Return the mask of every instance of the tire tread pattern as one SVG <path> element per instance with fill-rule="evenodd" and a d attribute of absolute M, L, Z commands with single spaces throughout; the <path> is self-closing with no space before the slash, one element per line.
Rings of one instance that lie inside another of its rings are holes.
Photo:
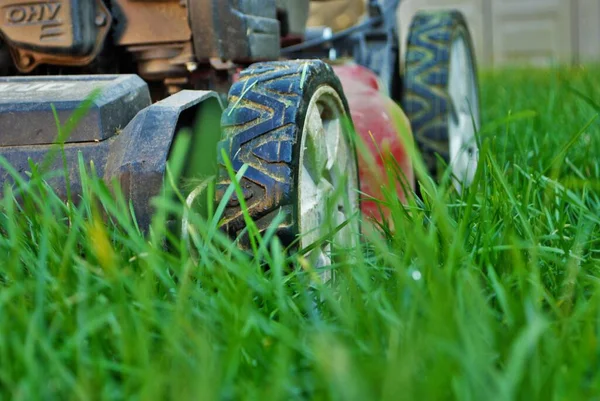
<path fill-rule="evenodd" d="M 405 65 L 405 75 L 403 108 L 411 123 L 413 133 L 430 173 L 435 177 L 439 175 L 436 154 L 440 155 L 449 164 L 449 115 L 452 105 L 448 90 L 450 75 L 450 54 L 453 39 L 462 29 L 473 59 L 474 55 L 470 35 L 463 14 L 456 10 L 447 11 L 420 11 L 414 18 L 409 33 Z"/>
<path fill-rule="evenodd" d="M 221 155 L 221 148 L 225 150 L 236 174 L 246 163 L 248 168 L 240 183 L 250 215 L 261 231 L 266 230 L 280 210 L 284 212 L 285 221 L 279 225 L 277 234 L 286 246 L 293 241 L 297 232 L 296 218 L 297 192 L 295 184 L 298 172 L 299 149 L 305 115 L 311 95 L 319 85 L 328 84 L 342 94 L 341 84 L 330 66 L 319 60 L 295 60 L 291 61 L 265 62 L 253 64 L 241 73 L 240 80 L 232 86 L 229 92 L 228 105 L 222 116 L 221 122 L 223 137 L 218 149 L 219 171 L 217 181 L 217 203 L 221 200 L 225 191 L 231 182 Z M 234 193 L 225 210 L 221 228 L 234 238 L 245 225 L 240 203 Z"/>

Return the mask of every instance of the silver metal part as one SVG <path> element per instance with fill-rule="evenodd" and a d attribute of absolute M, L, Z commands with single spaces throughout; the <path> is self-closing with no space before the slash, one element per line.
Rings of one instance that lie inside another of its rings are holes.
<path fill-rule="evenodd" d="M 454 106 L 454 113 L 451 114 L 449 124 L 450 161 L 455 178 L 454 184 L 459 193 L 463 187 L 470 186 L 474 178 L 478 162 L 479 152 L 475 134 L 480 125 L 478 96 L 473 56 L 468 49 L 465 33 L 460 33 L 453 41 L 450 54 L 450 67 L 449 94 Z"/>
<path fill-rule="evenodd" d="M 302 234 L 300 247 L 304 248 L 318 241 L 359 211 L 358 194 L 358 171 L 355 154 L 352 150 L 343 120 L 345 115 L 343 103 L 336 91 L 328 86 L 323 86 L 316 91 L 309 104 L 302 139 L 298 185 L 299 230 Z M 355 216 L 333 237 L 333 244 L 347 249 L 356 244 L 358 236 L 358 224 Z M 319 247 L 311 251 L 309 257 L 317 268 L 332 265 L 332 243 L 327 241 Z M 330 279 L 330 272 L 323 272 L 324 280 Z"/>

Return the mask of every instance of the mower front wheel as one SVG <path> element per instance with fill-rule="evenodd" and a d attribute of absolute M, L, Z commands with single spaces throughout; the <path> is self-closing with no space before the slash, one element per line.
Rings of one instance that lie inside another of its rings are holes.
<path fill-rule="evenodd" d="M 271 62 L 255 64 L 241 73 L 240 80 L 230 89 L 228 107 L 223 114 L 222 123 L 225 138 L 221 144 L 237 173 L 245 163 L 248 167 L 240 183 L 248 212 L 260 231 L 266 231 L 277 215 L 283 216 L 283 221 L 279 220 L 276 234 L 285 246 L 295 245 L 297 249 L 315 248 L 309 254 L 316 268 L 332 264 L 332 243 L 348 248 L 357 242 L 359 205 L 358 194 L 359 187 L 357 157 L 351 136 L 352 128 L 349 110 L 340 82 L 330 66 L 318 60 L 301 61 Z M 240 200 L 234 195 L 227 205 L 222 227 L 233 237 L 238 237 L 245 224 Z M 232 182 L 222 159 L 218 185 L 218 194 L 222 195 Z M 330 235 L 327 241 L 321 241 Z"/>

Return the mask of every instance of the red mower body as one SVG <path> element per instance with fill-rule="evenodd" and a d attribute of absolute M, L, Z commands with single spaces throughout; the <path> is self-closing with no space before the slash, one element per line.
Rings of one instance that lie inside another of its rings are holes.
<path fill-rule="evenodd" d="M 404 186 L 396 180 L 396 195 L 403 204 L 407 199 L 407 190 L 412 191 L 415 187 L 413 164 L 405 147 L 414 145 L 410 122 L 398 104 L 382 91 L 377 75 L 369 69 L 354 63 L 333 65 L 334 71 L 340 80 L 349 105 L 352 121 L 361 143 L 357 144 L 361 198 L 361 210 L 365 216 L 379 220 L 388 215 L 385 205 L 390 199 L 382 191 L 383 186 L 389 188 L 389 179 L 397 173 L 385 170 L 394 164 L 399 167 Z M 235 74 L 234 81 L 239 81 L 239 74 Z"/>
<path fill-rule="evenodd" d="M 362 199 L 362 213 L 378 220 L 388 215 L 385 205 L 394 194 L 384 194 L 382 188 L 388 184 L 390 178 L 399 176 L 405 183 L 404 187 L 397 180 L 396 195 L 401 202 L 406 202 L 407 190 L 414 190 L 414 173 L 407 146 L 412 146 L 413 141 L 410 123 L 401 108 L 381 90 L 377 75 L 367 68 L 354 64 L 336 65 L 333 69 L 341 81 L 349 106 L 354 126 L 361 143 L 357 143 L 357 151 Z M 397 166 L 395 171 L 388 171 L 393 164 Z"/>

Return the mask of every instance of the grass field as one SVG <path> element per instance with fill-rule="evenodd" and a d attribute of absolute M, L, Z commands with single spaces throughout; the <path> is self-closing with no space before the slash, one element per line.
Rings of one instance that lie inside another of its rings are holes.
<path fill-rule="evenodd" d="M 164 218 L 159 215 L 149 240 L 139 235 L 124 203 L 113 201 L 95 180 L 86 180 L 87 197 L 76 209 L 59 202 L 35 177 L 27 187 L 29 201 L 21 211 L 8 191 L 0 206 L 0 399 L 25 400 L 165 400 L 309 399 L 314 400 L 561 400 L 600 399 L 600 120 L 600 69 L 542 71 L 506 71 L 482 75 L 483 118 L 481 160 L 475 188 L 460 198 L 447 190 L 429 194 L 421 206 L 414 205 L 408 214 L 401 206 L 391 206 L 395 232 L 354 251 L 355 263 L 338 266 L 335 287 L 317 286 L 319 305 L 314 306 L 315 292 L 306 291 L 313 272 L 299 261 L 293 273 L 284 272 L 284 257 L 276 245 L 270 252 L 261 247 L 259 257 L 271 261 L 268 273 L 217 234 L 211 221 L 190 216 L 200 238 L 191 258 L 183 240 L 174 244 L 170 253 L 163 249 Z M 96 216 L 100 204 L 106 209 L 114 222 L 105 227 Z"/>

